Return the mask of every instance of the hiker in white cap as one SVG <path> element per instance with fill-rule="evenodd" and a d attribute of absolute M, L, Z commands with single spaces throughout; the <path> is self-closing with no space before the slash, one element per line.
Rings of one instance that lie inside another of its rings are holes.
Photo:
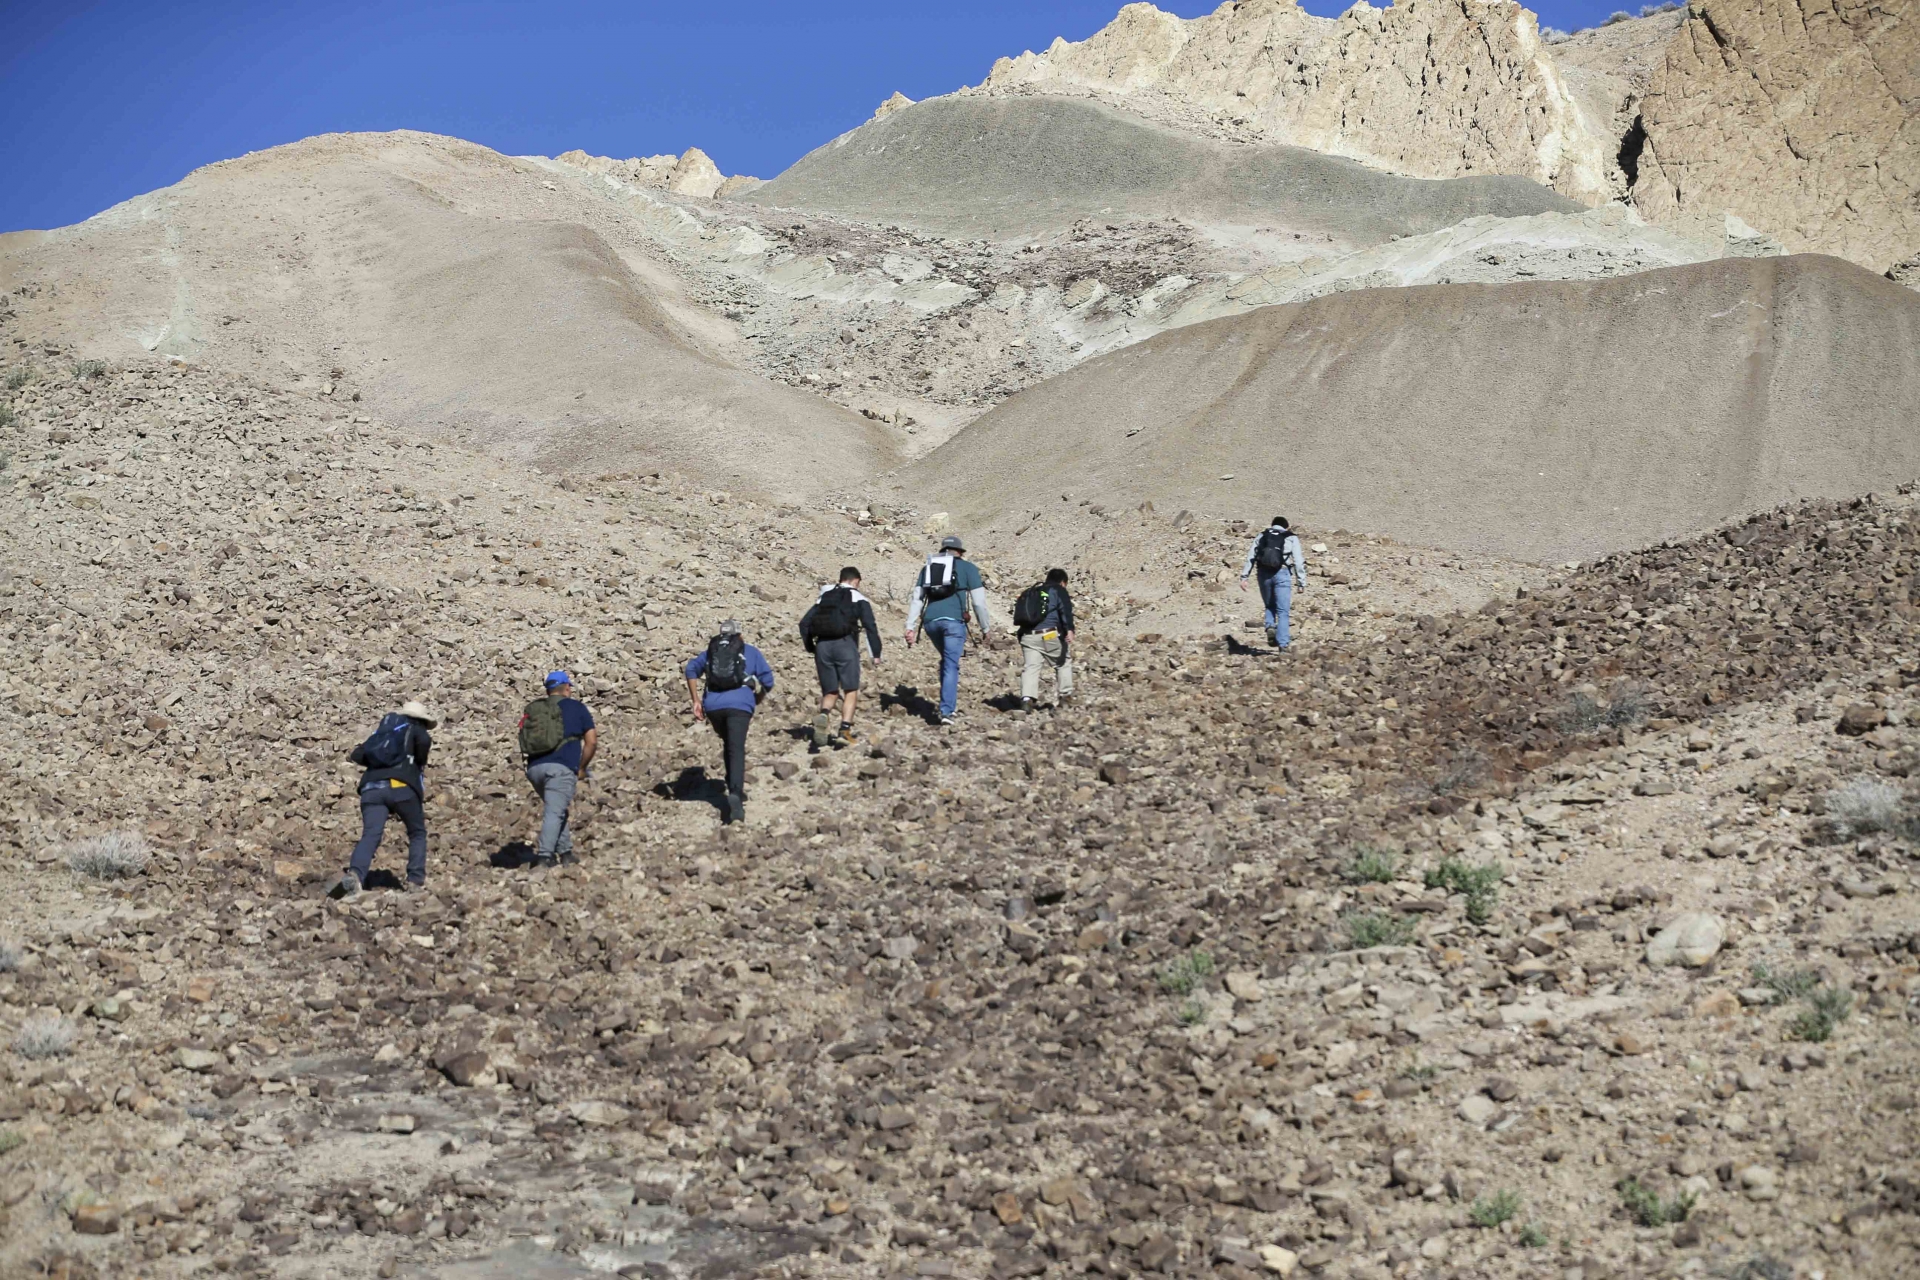
<path fill-rule="evenodd" d="M 344 873 L 328 894 L 333 898 L 350 897 L 362 891 L 389 818 L 398 817 L 406 828 L 409 844 L 406 887 L 410 892 L 423 888 L 426 880 L 427 834 L 423 808 L 424 796 L 423 774 L 432 745 L 429 730 L 437 723 L 423 703 L 411 700 L 384 716 L 373 734 L 351 752 L 349 759 L 364 769 L 358 788 L 364 830 Z"/>

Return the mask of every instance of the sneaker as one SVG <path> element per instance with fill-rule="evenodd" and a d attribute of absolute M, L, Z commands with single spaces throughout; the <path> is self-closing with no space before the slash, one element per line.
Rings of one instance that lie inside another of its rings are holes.
<path fill-rule="evenodd" d="M 940 725 L 943 727 L 950 727 L 954 725 L 955 721 L 955 717 L 951 715 L 945 715 L 940 718 Z"/>
<path fill-rule="evenodd" d="M 543 872 L 553 869 L 557 864 L 556 858 L 535 855 L 528 861 L 527 866 L 530 871 Z"/>
<path fill-rule="evenodd" d="M 1020 709 L 1024 712 L 1031 712 L 1036 709 L 1037 701 L 1035 698 L 1023 696 L 1020 701 Z"/>
<path fill-rule="evenodd" d="M 831 738 L 830 726 L 831 722 L 829 712 L 822 711 L 816 715 L 812 725 L 812 745 L 817 750 L 825 748 L 830 744 Z"/>
<path fill-rule="evenodd" d="M 427 890 L 426 886 L 424 882 L 418 882 L 408 881 L 403 884 L 402 889 L 405 894 L 410 895 L 417 895 L 424 894 Z"/>
<path fill-rule="evenodd" d="M 346 870 L 334 885 L 329 888 L 327 895 L 330 899 L 351 899 L 361 893 L 363 887 L 359 878 L 352 870 Z"/>
<path fill-rule="evenodd" d="M 857 743 L 859 739 L 851 722 L 841 721 L 839 727 L 836 739 L 843 745 L 852 745 Z"/>

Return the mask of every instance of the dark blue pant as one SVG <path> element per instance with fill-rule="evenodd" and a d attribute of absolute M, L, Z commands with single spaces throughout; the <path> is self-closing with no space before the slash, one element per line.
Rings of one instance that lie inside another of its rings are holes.
<path fill-rule="evenodd" d="M 364 885 L 370 870 L 374 855 L 380 844 L 389 818 L 398 817 L 405 826 L 409 843 L 407 879 L 415 885 L 424 884 L 426 876 L 427 832 L 421 800 L 410 787 L 391 787 L 383 782 L 360 793 L 363 833 L 351 857 L 350 868 Z"/>

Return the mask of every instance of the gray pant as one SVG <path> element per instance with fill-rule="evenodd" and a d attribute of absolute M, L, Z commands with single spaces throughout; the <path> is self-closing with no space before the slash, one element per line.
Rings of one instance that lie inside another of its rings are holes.
<path fill-rule="evenodd" d="M 568 813 L 579 780 L 573 770 L 560 763 L 544 763 L 529 767 L 526 775 L 534 790 L 543 800 L 544 808 L 536 853 L 540 858 L 551 859 L 571 853 L 573 848 L 571 835 L 567 828 Z"/>
<path fill-rule="evenodd" d="M 1020 636 L 1023 659 L 1021 678 L 1021 694 L 1024 699 L 1037 699 L 1039 695 L 1040 677 L 1044 666 L 1050 665 L 1054 668 L 1058 696 L 1071 696 L 1073 689 L 1073 669 L 1065 642 L 1062 638 L 1046 639 L 1042 633 L 1030 632 Z"/>

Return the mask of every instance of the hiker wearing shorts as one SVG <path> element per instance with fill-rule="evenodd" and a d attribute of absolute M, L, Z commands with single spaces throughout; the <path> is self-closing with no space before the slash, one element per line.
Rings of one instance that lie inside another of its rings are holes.
<path fill-rule="evenodd" d="M 855 741 L 853 725 L 861 674 L 860 633 L 863 629 L 870 654 L 876 666 L 881 660 L 882 643 L 872 604 L 858 589 L 862 576 L 857 568 L 850 566 L 841 569 L 837 583 L 822 586 L 816 601 L 799 622 L 803 644 L 814 657 L 821 693 L 820 709 L 813 724 L 812 745 L 816 751 L 830 745 L 845 746 Z M 833 723 L 836 711 L 838 715 L 837 735 Z"/>

